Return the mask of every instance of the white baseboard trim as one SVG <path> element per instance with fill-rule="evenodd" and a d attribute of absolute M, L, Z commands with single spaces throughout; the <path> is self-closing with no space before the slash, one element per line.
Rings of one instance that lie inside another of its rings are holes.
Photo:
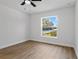
<path fill-rule="evenodd" d="M 75 48 L 74 47 L 74 45 L 71 46 L 67 44 L 61 44 L 50 42 L 39 40 L 33 39 L 29 39 L 31 40 L 41 42 L 52 44 L 64 46 L 71 47 Z M 0 45 L 0 49 L 6 48 L 20 43 L 27 41 L 30 41 L 28 40 L 20 40 L 22 41 L 15 42 L 7 45 L 1 46 Z M 74 50 L 75 50 L 75 49 L 74 48 Z"/>
<path fill-rule="evenodd" d="M 53 43 L 55 42 L 50 42 L 42 40 L 30 39 L 34 41 L 42 42 L 50 44 L 58 45 L 63 46 L 72 47 L 72 49 L 74 45 L 67 44 L 63 42 L 64 43 L 59 44 L 61 43 L 55 43 L 57 42 Z"/>
<path fill-rule="evenodd" d="M 6 48 L 11 46 L 24 42 L 29 40 L 20 40 L 22 41 L 15 42 L 7 45 L 1 46 L 0 45 L 0 49 Z"/>

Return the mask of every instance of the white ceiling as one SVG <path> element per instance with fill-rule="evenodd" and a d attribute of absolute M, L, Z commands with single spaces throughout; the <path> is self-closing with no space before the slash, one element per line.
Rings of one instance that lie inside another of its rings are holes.
<path fill-rule="evenodd" d="M 51 10 L 58 8 L 61 8 L 66 6 L 70 6 L 74 4 L 76 0 L 43 0 L 40 2 L 33 2 L 38 6 L 36 7 L 32 7 L 31 5 L 27 5 L 21 6 L 20 4 L 24 1 L 22 0 L 0 0 L 0 4 L 2 4 L 11 8 L 13 8 L 24 12 L 33 13 L 41 12 Z"/>

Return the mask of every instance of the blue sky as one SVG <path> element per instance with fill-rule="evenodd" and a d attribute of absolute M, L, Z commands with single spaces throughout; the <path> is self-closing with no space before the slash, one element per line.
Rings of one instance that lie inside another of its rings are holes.
<path fill-rule="evenodd" d="M 55 25 L 53 26 L 57 26 L 58 25 L 58 21 L 56 17 L 57 16 L 51 16 L 49 17 L 50 21 Z"/>

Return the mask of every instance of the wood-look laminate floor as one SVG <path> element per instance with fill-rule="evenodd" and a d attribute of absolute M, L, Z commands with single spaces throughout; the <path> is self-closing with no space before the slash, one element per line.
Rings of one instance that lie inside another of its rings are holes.
<path fill-rule="evenodd" d="M 29 42 L 23 42 L 25 43 L 18 44 L 14 46 L 10 47 L 0 50 L 0 59 L 77 59 L 74 52 L 73 48 L 59 46 L 55 45 L 51 45 L 43 43 L 31 41 L 27 41 Z"/>

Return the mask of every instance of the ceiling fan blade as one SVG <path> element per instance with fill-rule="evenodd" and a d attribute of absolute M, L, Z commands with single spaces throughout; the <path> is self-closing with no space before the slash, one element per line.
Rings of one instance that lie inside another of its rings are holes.
<path fill-rule="evenodd" d="M 34 1 L 43 1 L 41 0 L 31 0 Z"/>
<path fill-rule="evenodd" d="M 20 4 L 23 5 L 24 5 L 26 0 L 25 0 Z"/>
<path fill-rule="evenodd" d="M 26 2 L 22 2 L 21 5 L 24 5 L 25 3 Z"/>
<path fill-rule="evenodd" d="M 33 7 L 37 7 L 36 6 L 32 1 L 31 4 Z"/>

